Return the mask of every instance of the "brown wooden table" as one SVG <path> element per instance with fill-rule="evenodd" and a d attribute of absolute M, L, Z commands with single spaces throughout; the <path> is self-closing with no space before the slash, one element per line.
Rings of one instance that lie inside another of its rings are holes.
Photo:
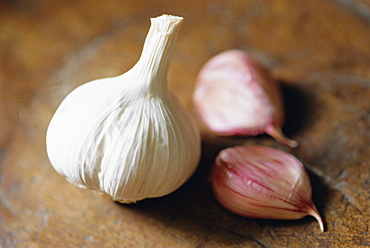
<path fill-rule="evenodd" d="M 73 1 L 2 0 L 0 4 L 0 67 L 0 247 L 363 247 L 370 246 L 370 115 L 370 3 L 365 0 L 332 1 L 328 0 L 295 1 L 291 0 L 265 1 L 249 0 L 129 1 L 112 0 L 108 1 L 77 0 Z M 55 172 L 48 160 L 45 149 L 45 131 L 52 115 L 62 99 L 76 86 L 96 78 L 119 75 L 129 69 L 138 59 L 149 25 L 149 18 L 164 13 L 179 15 L 185 19 L 176 44 L 168 76 L 169 86 L 191 113 L 196 115 L 191 100 L 196 76 L 203 63 L 216 53 L 232 48 L 245 49 L 268 68 L 282 84 L 287 113 L 287 121 L 284 132 L 301 143 L 297 149 L 288 149 L 265 135 L 251 138 L 222 138 L 210 134 L 197 119 L 202 131 L 203 151 L 199 169 L 191 180 L 171 195 L 130 205 L 118 204 L 70 184 Z M 327 232 L 321 233 L 318 225 L 311 216 L 295 221 L 264 220 L 239 217 L 223 209 L 215 200 L 210 185 L 210 171 L 214 158 L 221 149 L 239 144 L 262 144 L 287 151 L 304 161 L 313 185 L 313 199 L 325 222 Z"/>

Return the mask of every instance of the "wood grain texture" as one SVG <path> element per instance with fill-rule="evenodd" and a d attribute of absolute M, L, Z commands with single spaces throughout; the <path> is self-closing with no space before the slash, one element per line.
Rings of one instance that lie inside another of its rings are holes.
<path fill-rule="evenodd" d="M 322 0 L 302 1 L 285 0 L 181 1 L 132 1 L 126 4 L 119 0 L 103 1 L 50 1 L 34 0 L 12 1 L 0 1 L 0 67 L 0 247 L 363 247 L 370 246 L 370 156 L 370 36 L 369 17 L 337 1 Z M 150 24 L 148 19 L 163 13 L 182 15 L 185 20 L 177 40 L 168 76 L 169 87 L 192 114 L 196 116 L 191 100 L 196 76 L 203 63 L 212 56 L 227 49 L 238 48 L 244 49 L 265 65 L 282 84 L 287 115 L 284 133 L 301 143 L 297 149 L 290 149 L 278 144 L 268 136 L 248 138 L 224 138 L 211 135 L 197 119 L 202 132 L 203 150 L 199 168 L 193 178 L 173 194 L 161 198 L 145 200 L 131 205 L 118 204 L 67 182 L 52 169 L 45 150 L 45 134 L 48 123 L 60 102 L 73 88 L 92 79 L 118 75 L 126 71 L 137 61 Z M 223 148 L 243 144 L 260 144 L 285 150 L 301 159 L 308 170 L 313 186 L 313 199 L 325 222 L 327 232 L 321 233 L 314 219 L 310 217 L 295 221 L 262 220 L 239 217 L 223 209 L 214 198 L 210 184 L 210 169 L 217 154 Z"/>

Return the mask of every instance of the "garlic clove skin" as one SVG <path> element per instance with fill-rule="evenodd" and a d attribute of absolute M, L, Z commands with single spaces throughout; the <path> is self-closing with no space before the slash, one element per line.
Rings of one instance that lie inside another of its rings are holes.
<path fill-rule="evenodd" d="M 172 93 L 168 91 L 166 77 L 170 59 L 173 49 L 183 18 L 169 15 L 163 15 L 156 18 L 151 18 L 151 24 L 140 59 L 132 69 L 120 76 L 91 81 L 78 87 L 64 99 L 52 118 L 47 131 L 46 143 L 48 156 L 54 169 L 69 181 L 81 187 L 91 189 L 109 197 L 114 200 L 125 203 L 135 202 L 147 198 L 161 197 L 173 192 L 189 179 L 197 168 L 200 156 L 200 132 L 195 122 L 191 116 Z"/>
<path fill-rule="evenodd" d="M 234 213 L 243 216 L 255 218 L 274 219 L 288 219 L 286 220 L 300 219 L 308 215 L 313 216 L 318 221 L 321 231 L 324 231 L 324 227 L 323 222 L 312 200 L 312 192 L 310 180 L 301 162 L 291 155 L 282 151 L 276 149 L 260 146 L 239 146 L 222 150 L 218 155 L 212 170 L 212 185 L 215 196 L 222 206 Z"/>
<path fill-rule="evenodd" d="M 268 71 L 255 61 L 249 54 L 242 50 L 235 49 L 225 51 L 213 57 L 204 64 L 200 71 L 196 80 L 196 85 L 193 98 L 195 106 L 202 120 L 208 129 L 221 136 L 252 136 L 264 133 L 267 133 L 281 143 L 291 147 L 296 147 L 298 143 L 284 136 L 281 130 L 284 120 L 284 112 L 281 91 L 277 82 L 269 75 Z"/>

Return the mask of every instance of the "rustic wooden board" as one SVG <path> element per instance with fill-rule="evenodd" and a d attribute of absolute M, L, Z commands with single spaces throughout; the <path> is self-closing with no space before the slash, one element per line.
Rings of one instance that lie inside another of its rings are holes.
<path fill-rule="evenodd" d="M 360 1 L 363 11 L 359 13 L 357 8 L 339 5 L 340 1 L 295 1 L 291 0 L 271 1 L 168 1 L 163 0 L 125 3 L 118 0 L 95 2 L 85 0 L 56 2 L 57 1 L 4 1 L 0 3 L 2 14 L 0 18 L 1 35 L 0 134 L 0 247 L 363 247 L 370 246 L 370 155 L 370 31 L 367 4 Z M 300 142 L 299 148 L 290 149 L 278 144 L 268 136 L 249 138 L 220 138 L 208 132 L 197 119 L 202 131 L 203 151 L 199 168 L 193 178 L 173 194 L 161 198 L 145 200 L 131 205 L 118 204 L 68 183 L 54 171 L 48 160 L 45 149 L 45 134 L 48 123 L 59 103 L 74 87 L 96 78 L 119 75 L 129 69 L 138 59 L 145 36 L 149 28 L 149 18 L 163 13 L 182 15 L 185 19 L 176 44 L 168 77 L 169 87 L 195 117 L 191 99 L 198 70 L 205 61 L 217 53 L 232 48 L 241 48 L 246 50 L 267 67 L 282 84 L 287 113 L 285 133 Z M 313 184 L 314 201 L 325 222 L 326 232 L 322 233 L 312 216 L 296 221 L 263 220 L 239 217 L 223 209 L 215 200 L 210 185 L 210 169 L 217 154 L 221 149 L 239 144 L 260 144 L 285 150 L 300 158 L 305 164 Z M 356 1 L 346 1 L 357 7 Z"/>

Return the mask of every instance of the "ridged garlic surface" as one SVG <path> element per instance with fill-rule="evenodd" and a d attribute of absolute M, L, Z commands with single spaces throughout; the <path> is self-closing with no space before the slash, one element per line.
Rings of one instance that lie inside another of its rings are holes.
<path fill-rule="evenodd" d="M 200 136 L 198 128 L 190 115 L 171 92 L 167 88 L 167 73 L 173 49 L 183 18 L 169 15 L 164 15 L 151 19 L 151 24 L 140 59 L 132 69 L 120 76 L 96 80 L 79 86 L 64 99 L 51 120 L 47 132 L 47 153 L 54 169 L 69 181 L 79 186 L 88 188 L 109 196 L 114 200 L 126 203 L 135 202 L 146 198 L 161 197 L 174 191 L 191 177 L 198 165 L 200 154 Z"/>

